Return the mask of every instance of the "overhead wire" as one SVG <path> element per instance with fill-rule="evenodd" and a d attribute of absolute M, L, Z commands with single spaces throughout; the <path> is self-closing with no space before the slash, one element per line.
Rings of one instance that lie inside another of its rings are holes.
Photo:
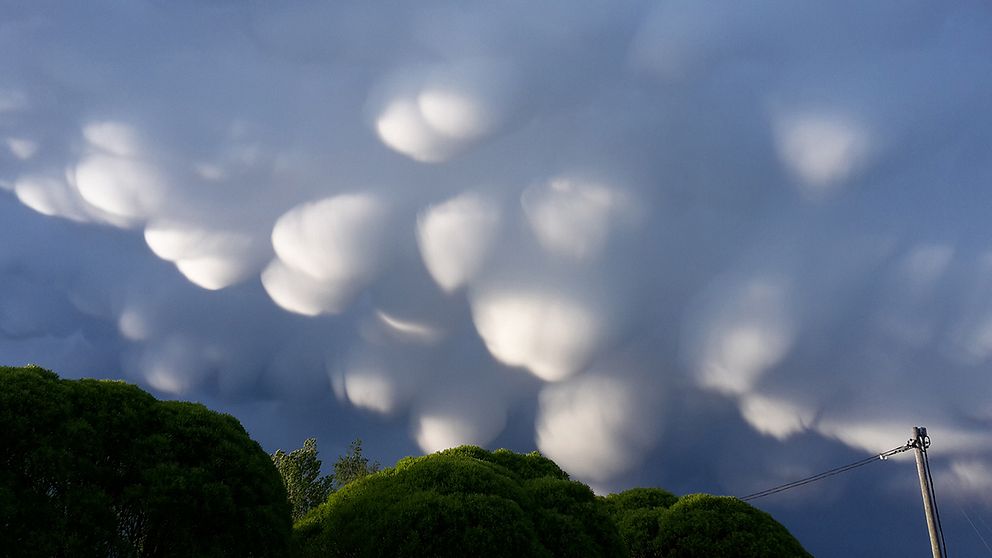
<path fill-rule="evenodd" d="M 982 515 L 979 513 L 977 517 L 979 521 L 985 529 L 991 533 L 992 533 L 992 528 L 990 528 L 988 524 L 985 521 Z"/>
<path fill-rule="evenodd" d="M 992 553 L 992 548 L 981 533 L 969 515 L 964 508 L 959 505 L 959 508 L 979 538 L 991 555 Z"/>
<path fill-rule="evenodd" d="M 893 455 L 912 449 L 912 445 L 908 443 L 905 445 L 877 454 L 871 456 L 849 464 L 841 466 L 801 479 L 788 483 L 739 497 L 740 500 L 745 501 L 753 500 L 809 484 L 850 470 L 864 466 L 875 461 L 884 460 Z"/>

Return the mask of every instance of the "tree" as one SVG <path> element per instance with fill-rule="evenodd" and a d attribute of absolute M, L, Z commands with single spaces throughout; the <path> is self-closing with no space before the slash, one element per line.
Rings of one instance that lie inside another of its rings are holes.
<path fill-rule="evenodd" d="M 347 453 L 343 456 L 339 456 L 333 467 L 334 471 L 333 477 L 336 488 L 342 487 L 358 479 L 379 471 L 382 467 L 377 460 L 370 465 L 368 458 L 363 455 L 362 444 L 362 439 L 355 439 L 349 446 Z"/>
<path fill-rule="evenodd" d="M 665 490 L 656 488 L 636 488 L 617 494 L 612 494 L 599 499 L 617 527 L 631 558 L 652 558 L 662 555 L 657 542 L 662 519 L 667 509 L 678 501 L 677 497 Z"/>
<path fill-rule="evenodd" d="M 138 387 L 117 381 L 62 380 L 52 372 L 35 367 L 21 368 L 0 367 L 0 460 L 0 548 L 14 556 L 272 556 L 285 554 L 291 530 L 289 509 L 283 484 L 268 455 L 250 438 L 237 420 L 193 403 L 158 401 Z"/>
<path fill-rule="evenodd" d="M 316 438 L 309 438 L 304 441 L 303 447 L 292 451 L 288 455 L 281 450 L 277 450 L 271 457 L 285 485 L 292 516 L 294 522 L 302 517 L 312 508 L 326 501 L 333 489 L 334 479 L 333 475 L 320 476 L 321 462 L 317 457 L 318 452 Z"/>
<path fill-rule="evenodd" d="M 523 455 L 504 450 L 489 452 L 477 447 L 465 446 L 425 456 L 404 458 L 391 468 L 365 476 L 343 487 L 295 525 L 294 545 L 300 556 L 351 556 L 360 557 L 387 556 L 487 557 L 624 556 L 624 547 L 614 526 L 588 487 L 572 480 L 551 461 L 535 453 Z"/>
<path fill-rule="evenodd" d="M 811 556 L 789 532 L 769 515 L 734 497 L 703 494 L 693 494 L 682 497 L 666 511 L 662 518 L 656 545 L 664 557 L 685 558 L 720 556 L 734 556 L 744 558 L 756 558 L 770 556 L 793 557 L 807 557 Z"/>
<path fill-rule="evenodd" d="M 769 556 L 807 558 L 811 556 L 789 532 L 769 515 L 734 497 L 703 494 L 693 494 L 682 497 L 661 514 L 658 534 L 655 540 L 656 555 L 668 558 L 689 558 L 723 556 L 733 556 L 743 558 L 757 558 Z"/>
<path fill-rule="evenodd" d="M 810 556 L 787 530 L 769 515 L 736 498 L 698 494 L 689 495 L 679 498 L 664 490 L 655 488 L 636 488 L 621 493 L 605 496 L 601 501 L 620 532 L 631 558 L 686 558 L 731 556 L 745 558 L 768 557 L 806 557 Z"/>

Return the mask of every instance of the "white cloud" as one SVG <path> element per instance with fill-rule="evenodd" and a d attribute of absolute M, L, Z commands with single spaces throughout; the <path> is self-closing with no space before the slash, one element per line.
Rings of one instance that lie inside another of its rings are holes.
<path fill-rule="evenodd" d="M 635 202 L 629 193 L 593 182 L 560 177 L 539 185 L 530 187 L 520 196 L 525 215 L 540 244 L 550 253 L 566 258 L 582 261 L 597 258 L 605 248 L 610 235 L 616 228 L 632 225 L 636 218 Z"/>
<path fill-rule="evenodd" d="M 694 375 L 701 386 L 728 393 L 741 394 L 750 391 L 766 372 L 777 364 L 785 357 L 797 334 L 795 322 L 790 312 L 788 286 L 781 278 L 759 276 L 731 282 L 725 286 L 718 283 L 702 296 L 685 334 L 684 351 Z"/>
<path fill-rule="evenodd" d="M 610 330 L 605 310 L 591 297 L 547 287 L 497 287 L 481 287 L 472 294 L 472 316 L 477 330 L 492 355 L 506 365 L 527 367 L 535 376 L 546 381 L 560 381 L 579 372 L 597 355 L 609 338 Z"/>
<path fill-rule="evenodd" d="M 279 258 L 284 264 L 317 280 L 356 282 L 368 280 L 378 272 L 382 265 L 388 249 L 389 214 L 385 204 L 381 200 L 366 194 L 346 194 L 300 205 L 283 214 L 276 222 L 272 232 L 272 245 Z"/>
<path fill-rule="evenodd" d="M 449 292 L 459 289 L 476 276 L 484 266 L 493 247 L 496 242 L 501 220 L 499 209 L 493 202 L 478 194 L 465 193 L 426 209 L 418 217 L 417 240 L 424 263 L 438 285 Z"/>
<path fill-rule="evenodd" d="M 146 226 L 144 236 L 148 247 L 160 258 L 174 262 L 178 270 L 193 283 L 208 290 L 221 289 L 245 280 L 259 272 L 268 253 L 255 238 L 248 234 L 229 230 L 202 228 L 198 226 L 166 221 L 156 221 Z"/>
<path fill-rule="evenodd" d="M 786 168 L 798 178 L 801 191 L 810 198 L 819 199 L 838 189 L 866 164 L 871 148 L 870 134 L 863 125 L 851 117 L 826 113 L 799 113 L 779 117 L 773 128 L 779 156 Z"/>
<path fill-rule="evenodd" d="M 562 383 L 548 385 L 542 388 L 537 426 L 537 443 L 540 450 L 572 475 L 589 482 L 606 481 L 632 469 L 638 465 L 646 450 L 654 444 L 659 428 L 656 396 L 648 389 L 636 382 L 610 376 L 584 375 Z"/>
<path fill-rule="evenodd" d="M 515 78 L 512 71 L 505 62 L 481 59 L 466 59 L 433 66 L 405 69 L 385 79 L 373 96 L 374 128 L 382 142 L 389 147 L 417 161 L 428 163 L 439 163 L 450 159 L 479 139 L 495 132 L 502 125 L 515 101 Z"/>
<path fill-rule="evenodd" d="M 154 167 L 141 161 L 99 154 L 94 154 L 84 158 L 75 169 L 74 184 L 85 201 L 99 210 L 135 223 L 153 217 L 161 210 L 166 198 L 166 185 Z"/>

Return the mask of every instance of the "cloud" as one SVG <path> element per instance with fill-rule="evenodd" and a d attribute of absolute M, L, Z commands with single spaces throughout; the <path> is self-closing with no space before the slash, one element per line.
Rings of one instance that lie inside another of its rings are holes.
<path fill-rule="evenodd" d="M 507 410 L 505 402 L 499 394 L 483 384 L 479 386 L 468 385 L 456 386 L 442 386 L 419 402 L 419 409 L 413 413 L 412 423 L 417 443 L 424 452 L 433 452 L 466 444 L 486 446 L 496 438 L 504 429 L 507 421 Z"/>
<path fill-rule="evenodd" d="M 591 182 L 560 177 L 539 186 L 531 186 L 522 194 L 521 201 L 525 215 L 540 244 L 550 253 L 565 258 L 581 261 L 597 258 L 605 248 L 613 229 L 631 227 L 637 219 L 636 202 L 631 195 L 618 189 Z"/>
<path fill-rule="evenodd" d="M 685 334 L 685 352 L 697 380 L 701 386 L 735 394 L 745 394 L 758 383 L 763 375 L 785 357 L 796 335 L 795 319 L 790 315 L 787 283 L 780 278 L 760 276 L 726 280 L 726 286 L 718 283 L 698 303 L 701 307 L 693 318 L 698 321 L 690 325 Z"/>
<path fill-rule="evenodd" d="M 843 116 L 807 114 L 781 117 L 774 125 L 774 131 L 778 153 L 787 169 L 799 179 L 801 191 L 812 198 L 819 198 L 825 196 L 851 178 L 858 169 L 865 164 L 871 148 L 870 134 L 859 123 Z"/>
<path fill-rule="evenodd" d="M 242 281 L 258 273 L 267 251 L 259 247 L 259 242 L 249 234 L 233 231 L 200 229 L 195 225 L 155 221 L 146 226 L 144 236 L 149 248 L 160 258 L 174 262 L 181 273 L 194 284 L 209 290 L 221 289 Z"/>
<path fill-rule="evenodd" d="M 646 386 L 632 380 L 604 375 L 584 375 L 562 383 L 548 385 L 542 388 L 536 428 L 538 447 L 543 453 L 580 478 L 595 482 L 607 481 L 637 466 L 648 448 L 655 442 L 659 429 L 656 395 Z"/>
<path fill-rule="evenodd" d="M 719 491 L 784 475 L 830 468 L 843 458 L 897 446 L 914 423 L 930 427 L 944 470 L 962 489 L 984 486 L 992 349 L 989 163 L 992 11 L 979 1 L 944 5 L 843 2 L 790 8 L 774 3 L 620 2 L 384 5 L 303 1 L 290 6 L 175 2 L 94 3 L 82 8 L 36 4 L 12 10 L 0 27 L 0 82 L 0 357 L 11 362 L 35 361 L 69 375 L 116 375 L 157 392 L 252 411 L 241 419 L 269 445 L 289 447 L 312 429 L 342 448 L 357 434 L 394 456 L 467 442 L 543 450 L 576 477 L 600 488 L 670 483 L 687 491 Z"/>
<path fill-rule="evenodd" d="M 480 287 L 472 296 L 472 315 L 477 330 L 489 351 L 496 359 L 507 365 L 526 367 L 537 377 L 547 381 L 559 381 L 581 371 L 609 341 L 610 331 L 607 310 L 590 294 L 577 291 L 569 292 L 567 285 L 515 286 L 497 285 Z"/>
<path fill-rule="evenodd" d="M 513 71 L 506 62 L 498 60 L 466 59 L 441 65 L 404 69 L 385 79 L 371 99 L 375 131 L 385 145 L 417 161 L 431 163 L 440 163 L 453 157 L 478 140 L 495 132 L 508 116 L 514 102 L 515 90 Z"/>
<path fill-rule="evenodd" d="M 361 287 L 375 277 L 384 264 L 388 248 L 384 241 L 388 236 L 388 209 L 382 201 L 370 196 L 348 194 L 325 199 L 301 205 L 282 215 L 276 222 L 272 231 L 272 245 L 278 258 L 267 267 L 262 276 L 263 283 L 275 302 L 288 310 L 308 315 L 341 312 Z"/>
<path fill-rule="evenodd" d="M 501 220 L 499 206 L 479 193 L 463 193 L 440 204 L 432 206 L 423 211 L 418 218 L 417 235 L 418 245 L 427 269 L 440 287 L 450 292 L 460 288 L 476 277 L 485 264 L 496 242 Z"/>

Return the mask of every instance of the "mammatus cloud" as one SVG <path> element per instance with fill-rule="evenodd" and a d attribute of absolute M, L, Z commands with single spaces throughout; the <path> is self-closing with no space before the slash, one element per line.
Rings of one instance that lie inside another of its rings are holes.
<path fill-rule="evenodd" d="M 278 258 L 263 271 L 262 280 L 267 291 L 276 303 L 288 310 L 307 315 L 342 312 L 355 294 L 379 272 L 389 249 L 385 241 L 388 237 L 388 210 L 383 202 L 373 197 L 362 195 L 343 195 L 298 206 L 283 215 L 275 222 L 272 233 L 272 245 Z"/>
<path fill-rule="evenodd" d="M 633 227 L 637 219 L 636 199 L 627 192 L 595 183 L 560 177 L 543 184 L 532 186 L 525 190 L 521 198 L 523 210 L 539 244 L 551 254 L 568 259 L 583 261 L 596 259 L 605 249 L 610 236 L 615 230 Z"/>
<path fill-rule="evenodd" d="M 418 219 L 417 240 L 424 263 L 433 278 L 442 289 L 451 292 L 465 285 L 482 270 L 497 240 L 501 219 L 500 209 L 494 202 L 479 194 L 465 193 L 432 207 L 421 213 Z"/>
<path fill-rule="evenodd" d="M 747 393 L 760 381 L 761 376 L 785 357 L 796 335 L 794 321 L 790 314 L 787 285 L 782 279 L 773 277 L 741 278 L 726 285 L 718 284 L 702 295 L 699 308 L 694 311 L 694 321 L 686 332 L 686 352 L 698 381 L 703 387 L 733 394 Z"/>
<path fill-rule="evenodd" d="M 827 114 L 813 114 L 783 115 L 773 128 L 777 152 L 784 165 L 795 177 L 802 192 L 810 198 L 820 198 L 829 194 L 831 190 L 841 186 L 866 162 L 871 146 L 869 134 L 858 121 L 841 115 Z"/>
<path fill-rule="evenodd" d="M 258 272 L 262 257 L 267 251 L 260 249 L 258 241 L 249 234 L 231 230 L 202 229 L 195 225 L 185 225 L 180 223 L 154 222 L 146 226 L 144 234 L 145 240 L 152 252 L 163 259 L 174 262 L 178 270 L 191 282 L 200 287 L 210 290 L 218 290 L 244 281 Z"/>
<path fill-rule="evenodd" d="M 540 450 L 557 462 L 569 464 L 572 473 L 591 482 L 605 482 L 637 466 L 649 447 L 654 444 L 660 431 L 662 411 L 658 394 L 648 383 L 610 376 L 591 374 L 542 388 L 537 423 L 537 443 Z"/>
<path fill-rule="evenodd" d="M 374 127 L 381 141 L 389 147 L 419 162 L 438 163 L 448 160 L 477 141 L 495 132 L 508 116 L 515 102 L 516 86 L 513 71 L 507 62 L 496 60 L 457 60 L 442 65 L 407 68 L 384 79 L 373 100 Z"/>
<path fill-rule="evenodd" d="M 638 482 L 653 461 L 692 475 L 660 475 L 731 493 L 775 475 L 835 465 L 828 453 L 802 453 L 810 463 L 766 470 L 767 460 L 740 459 L 735 443 L 762 445 L 771 459 L 792 460 L 813 442 L 855 452 L 889 449 L 917 422 L 928 426 L 945 459 L 934 464 L 963 497 L 989 483 L 992 248 L 992 10 L 978 0 L 951 5 L 634 2 L 377 6 L 309 2 L 294 6 L 142 2 L 15 8 L 0 21 L 0 358 L 40 363 L 70 374 L 106 374 L 109 369 L 165 394 L 263 410 L 273 425 L 321 404 L 321 424 L 399 433 L 398 438 L 426 452 L 460 443 L 537 447 L 578 478 L 603 489 Z M 689 435 L 711 442 L 682 461 L 667 461 L 667 448 Z"/>

